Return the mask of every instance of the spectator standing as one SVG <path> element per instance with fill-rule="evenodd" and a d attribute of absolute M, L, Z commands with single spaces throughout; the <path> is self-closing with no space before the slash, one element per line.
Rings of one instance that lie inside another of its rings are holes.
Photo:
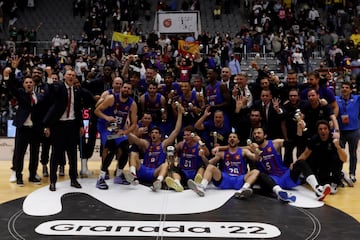
<path fill-rule="evenodd" d="M 329 54 L 330 62 L 332 67 L 341 67 L 342 61 L 343 53 L 342 49 L 337 47 L 337 44 L 333 44 L 333 45 L 332 49 L 329 50 Z"/>
<path fill-rule="evenodd" d="M 340 142 L 342 147 L 344 147 L 347 142 L 349 146 L 349 157 L 350 161 L 349 168 L 350 179 L 354 182 L 356 181 L 357 150 L 359 138 L 359 122 L 360 100 L 360 96 L 351 93 L 352 90 L 350 82 L 343 82 L 341 86 L 341 96 L 336 96 L 336 100 L 339 106 L 339 112 L 338 119 L 340 131 Z"/>
<path fill-rule="evenodd" d="M 296 47 L 295 52 L 292 53 L 292 62 L 294 70 L 298 73 L 303 73 L 304 71 L 304 57 L 302 52 L 300 48 L 298 47 Z"/>
<path fill-rule="evenodd" d="M 230 60 L 228 65 L 230 69 L 231 73 L 231 75 L 234 79 L 234 76 L 240 73 L 241 72 L 241 68 L 239 60 L 238 60 L 234 54 L 233 53 L 230 57 Z"/>
<path fill-rule="evenodd" d="M 318 10 L 314 8 L 313 6 L 309 12 L 308 17 L 308 18 L 310 22 L 310 28 L 315 29 L 316 29 L 319 24 L 318 25 L 319 21 L 320 15 Z"/>

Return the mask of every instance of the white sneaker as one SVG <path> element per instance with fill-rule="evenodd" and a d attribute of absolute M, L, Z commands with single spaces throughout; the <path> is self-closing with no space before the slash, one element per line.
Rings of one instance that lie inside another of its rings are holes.
<path fill-rule="evenodd" d="M 236 194 L 234 194 L 236 198 L 240 199 L 244 199 L 248 198 L 252 195 L 253 191 L 251 188 L 242 188 L 238 191 L 234 193 Z"/>
<path fill-rule="evenodd" d="M 162 184 L 160 180 L 157 180 L 153 182 L 153 186 L 150 187 L 152 191 L 156 192 L 157 191 L 161 189 Z"/>
<path fill-rule="evenodd" d="M 325 186 L 319 186 L 317 187 L 315 192 L 317 197 L 317 200 L 322 201 L 329 193 L 330 195 L 331 190 L 331 186 L 328 184 L 323 185 Z"/>
<path fill-rule="evenodd" d="M 331 188 L 330 194 L 336 194 L 338 192 L 337 185 L 338 184 L 333 183 L 332 182 L 330 186 Z"/>
<path fill-rule="evenodd" d="M 205 191 L 204 187 L 200 184 L 198 184 L 194 181 L 191 179 L 189 179 L 187 183 L 188 187 L 191 189 L 201 197 L 204 197 L 205 195 Z"/>
<path fill-rule="evenodd" d="M 35 175 L 35 179 L 37 179 L 37 180 L 41 181 L 41 177 L 37 174 Z"/>
<path fill-rule="evenodd" d="M 93 172 L 87 169 L 85 170 L 80 170 L 80 177 L 83 178 L 87 178 L 92 176 L 93 174 Z"/>
<path fill-rule="evenodd" d="M 195 182 L 199 184 L 200 184 L 203 178 L 201 174 L 198 173 L 198 175 L 197 173 L 194 179 Z"/>
<path fill-rule="evenodd" d="M 354 183 L 350 177 L 343 172 L 342 171 L 342 175 L 343 179 L 348 186 L 350 187 L 354 187 Z"/>
<path fill-rule="evenodd" d="M 356 179 L 355 175 L 351 174 L 350 173 L 350 178 L 353 183 L 357 182 L 356 181 Z"/>
<path fill-rule="evenodd" d="M 170 188 L 174 189 L 177 192 L 182 192 L 184 190 L 183 186 L 175 181 L 176 180 L 170 177 L 166 177 L 165 180 L 166 185 Z"/>
<path fill-rule="evenodd" d="M 137 185 L 139 184 L 139 181 L 136 174 L 133 173 L 128 171 L 124 171 L 124 173 L 123 173 L 126 180 L 132 184 Z"/>
<path fill-rule="evenodd" d="M 296 200 L 296 196 L 295 196 L 290 193 L 283 190 L 282 190 L 277 193 L 278 199 L 284 202 L 295 202 Z"/>
<path fill-rule="evenodd" d="M 16 177 L 16 173 L 13 169 L 10 177 L 9 180 L 11 183 L 15 183 L 17 179 Z"/>

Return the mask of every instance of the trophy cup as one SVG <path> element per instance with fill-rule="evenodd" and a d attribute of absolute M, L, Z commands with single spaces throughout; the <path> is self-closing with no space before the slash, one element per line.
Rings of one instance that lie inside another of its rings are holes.
<path fill-rule="evenodd" d="M 217 143 L 217 133 L 215 130 L 213 133 L 214 144 L 214 148 Z"/>
<path fill-rule="evenodd" d="M 294 116 L 294 120 L 298 122 L 300 122 L 302 120 L 301 115 L 301 111 L 300 109 L 296 109 Z M 307 131 L 306 124 L 304 121 L 305 126 L 303 130 L 304 132 Z"/>
<path fill-rule="evenodd" d="M 165 111 L 164 107 L 163 109 L 162 107 L 160 110 L 161 112 L 162 117 Z M 166 121 L 167 120 L 162 118 L 162 122 L 165 123 Z"/>
<path fill-rule="evenodd" d="M 248 147 L 249 146 L 252 144 L 252 140 L 251 139 L 247 139 L 246 144 L 247 142 Z M 258 148 L 255 149 L 257 150 L 255 150 L 258 155 L 259 155 L 263 152 Z"/>

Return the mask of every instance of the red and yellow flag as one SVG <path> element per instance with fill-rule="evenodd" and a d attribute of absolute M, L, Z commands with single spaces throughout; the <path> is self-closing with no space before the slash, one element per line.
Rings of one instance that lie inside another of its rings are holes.
<path fill-rule="evenodd" d="M 180 54 L 184 55 L 188 54 L 193 55 L 197 52 L 199 52 L 199 43 L 198 41 L 190 42 L 183 40 L 178 40 L 178 50 Z"/>

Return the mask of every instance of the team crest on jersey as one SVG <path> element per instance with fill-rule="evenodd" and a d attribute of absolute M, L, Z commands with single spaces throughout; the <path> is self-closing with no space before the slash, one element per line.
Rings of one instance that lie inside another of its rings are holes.
<path fill-rule="evenodd" d="M 230 154 L 226 154 L 225 156 L 225 160 L 229 161 L 231 158 Z"/>
<path fill-rule="evenodd" d="M 160 150 L 160 146 L 156 146 L 156 150 Z"/>
<path fill-rule="evenodd" d="M 270 153 L 272 150 L 271 146 L 270 148 L 269 146 L 267 149 L 267 153 L 268 151 Z"/>
<path fill-rule="evenodd" d="M 192 153 L 195 153 L 196 151 L 195 147 L 193 150 L 192 148 Z"/>
<path fill-rule="evenodd" d="M 240 155 L 236 155 L 235 158 L 236 160 L 240 160 Z"/>
<path fill-rule="evenodd" d="M 125 111 L 128 111 L 129 110 L 129 106 L 126 106 L 125 109 Z"/>

